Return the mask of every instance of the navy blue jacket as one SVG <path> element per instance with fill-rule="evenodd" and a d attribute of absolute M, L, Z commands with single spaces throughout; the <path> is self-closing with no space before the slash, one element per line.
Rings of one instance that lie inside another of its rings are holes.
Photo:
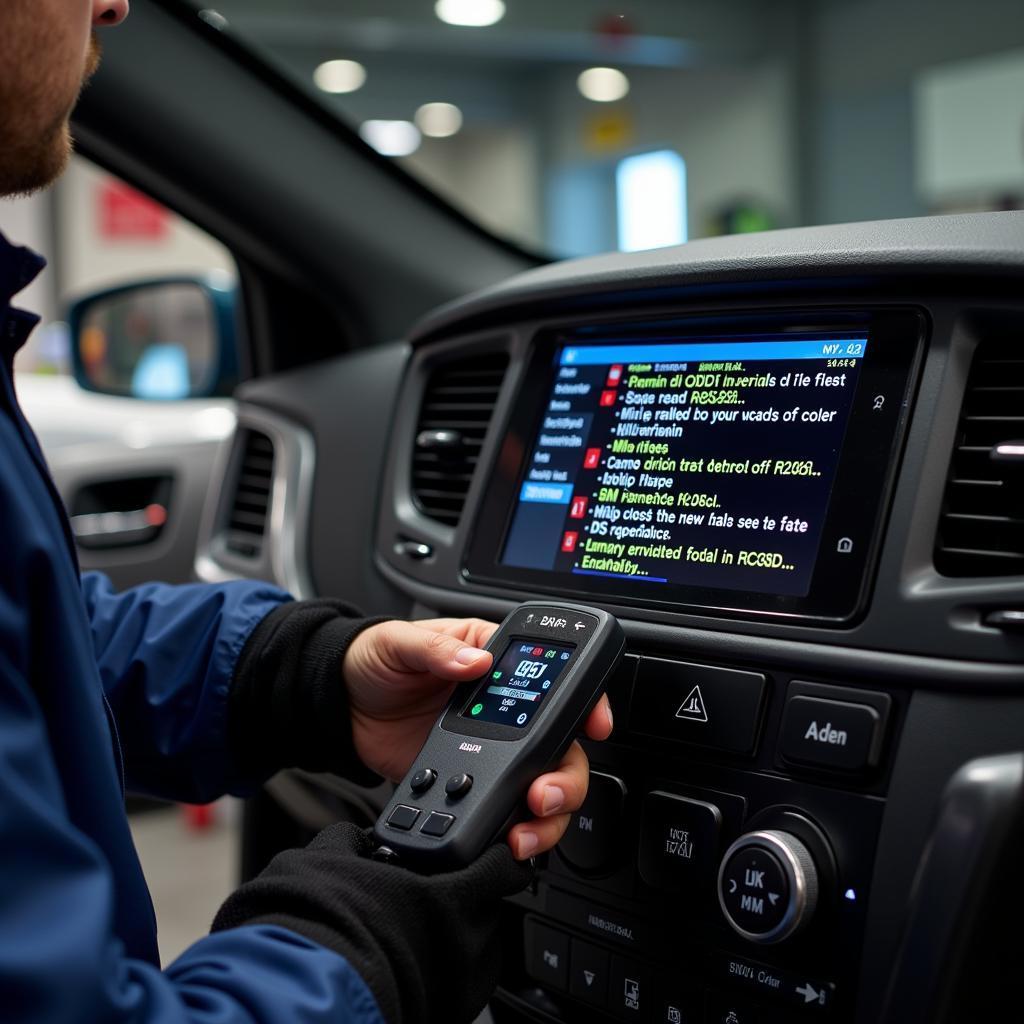
<path fill-rule="evenodd" d="M 153 583 L 118 595 L 101 574 L 80 577 L 70 527 L 36 439 L 18 407 L 12 383 L 12 358 L 38 319 L 10 307 L 10 298 L 38 274 L 44 261 L 26 250 L 13 248 L 0 236 L 0 646 L 0 1018 L 42 1024 L 108 1021 L 117 1024 L 272 1024 L 380 1024 L 380 1014 L 368 988 L 343 957 L 281 927 L 252 925 L 204 937 L 164 970 L 160 969 L 153 909 L 123 810 L 125 788 L 195 803 L 226 793 L 243 793 L 258 781 L 241 777 L 228 754 L 225 705 L 235 663 L 253 627 L 289 597 L 270 585 L 248 582 L 177 587 Z"/>

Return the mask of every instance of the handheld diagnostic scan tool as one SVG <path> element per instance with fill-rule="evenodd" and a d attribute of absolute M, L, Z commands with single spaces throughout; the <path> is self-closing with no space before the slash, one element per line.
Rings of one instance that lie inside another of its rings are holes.
<path fill-rule="evenodd" d="M 487 645 L 494 661 L 485 676 L 457 687 L 404 780 L 400 783 L 374 828 L 375 839 L 400 862 L 433 869 L 450 869 L 470 864 L 514 822 L 533 779 L 558 764 L 601 695 L 624 650 L 625 636 L 616 618 L 601 610 L 577 605 L 531 602 L 520 605 L 506 618 Z"/>

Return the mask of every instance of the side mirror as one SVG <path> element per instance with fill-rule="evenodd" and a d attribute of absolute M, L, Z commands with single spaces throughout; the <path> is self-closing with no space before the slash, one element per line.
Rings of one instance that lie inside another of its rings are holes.
<path fill-rule="evenodd" d="M 155 400 L 168 400 L 229 394 L 238 381 L 238 354 L 235 327 L 236 287 L 225 277 L 213 275 L 203 278 L 180 278 L 137 282 L 84 296 L 71 305 L 68 316 L 74 378 L 86 390 L 113 395 Z"/>

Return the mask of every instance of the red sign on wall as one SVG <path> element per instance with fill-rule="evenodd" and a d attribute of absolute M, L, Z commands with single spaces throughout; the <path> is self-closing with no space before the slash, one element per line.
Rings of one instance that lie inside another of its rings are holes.
<path fill-rule="evenodd" d="M 108 240 L 132 240 L 155 241 L 162 240 L 168 235 L 170 226 L 170 213 L 165 207 L 122 182 L 111 180 L 100 185 L 98 200 L 99 230 L 101 237 Z"/>

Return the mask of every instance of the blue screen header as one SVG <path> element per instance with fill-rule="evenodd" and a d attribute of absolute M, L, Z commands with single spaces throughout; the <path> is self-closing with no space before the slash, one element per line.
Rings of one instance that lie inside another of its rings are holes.
<path fill-rule="evenodd" d="M 637 363 L 669 363 L 816 360 L 832 358 L 861 359 L 866 355 L 867 337 L 854 338 L 831 338 L 750 342 L 727 341 L 723 342 L 652 343 L 593 346 L 568 346 L 562 350 L 560 361 L 561 366 L 584 366 Z"/>

